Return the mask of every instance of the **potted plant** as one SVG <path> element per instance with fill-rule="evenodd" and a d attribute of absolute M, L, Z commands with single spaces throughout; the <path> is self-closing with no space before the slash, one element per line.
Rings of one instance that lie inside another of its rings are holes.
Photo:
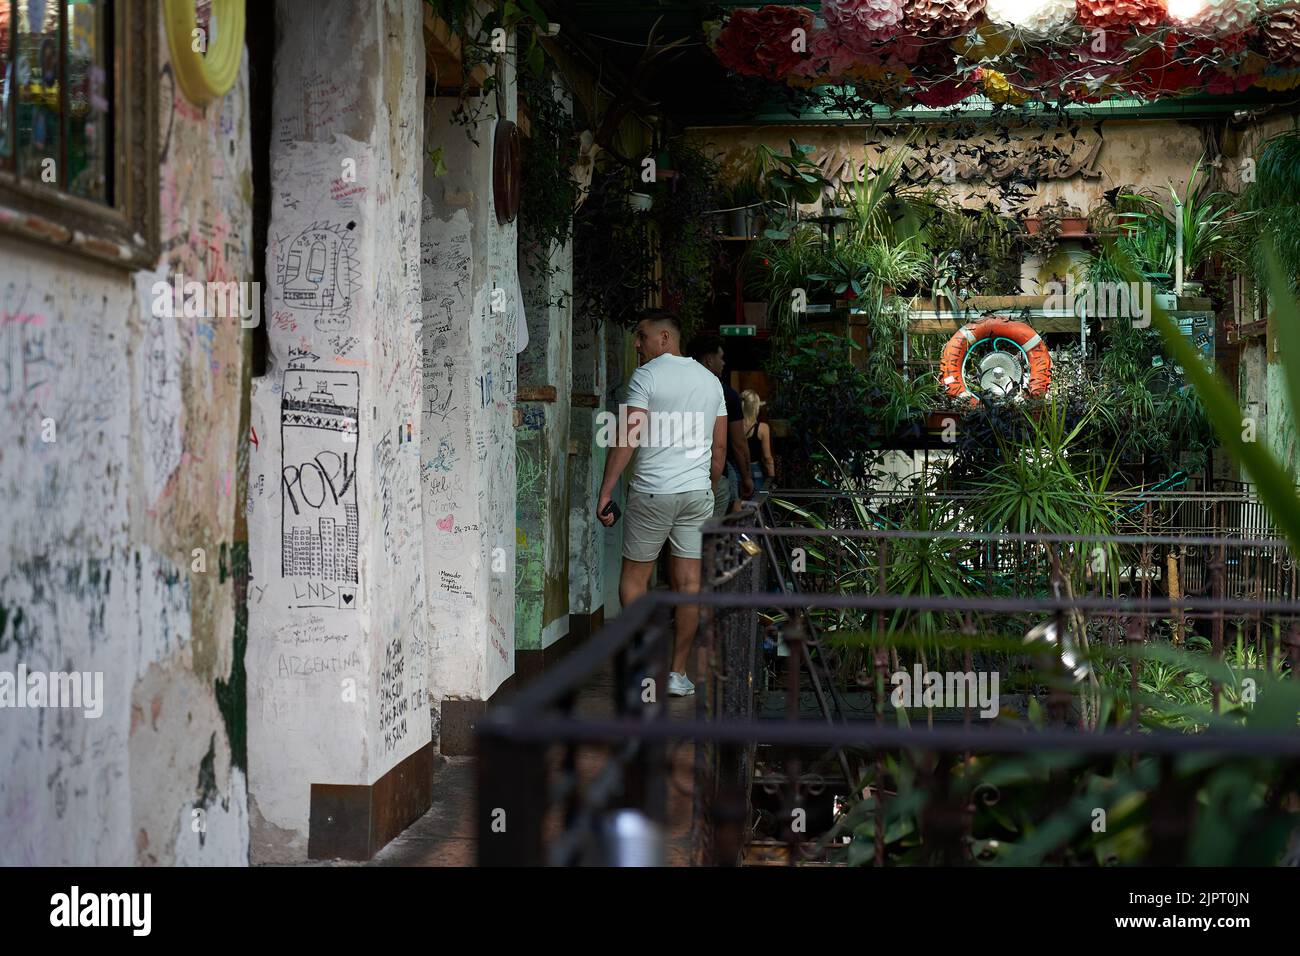
<path fill-rule="evenodd" d="M 855 300 L 864 293 L 870 278 L 870 271 L 866 262 L 846 253 L 828 254 L 821 268 L 825 271 L 808 275 L 809 279 L 822 284 L 833 293 L 838 300 Z"/>
<path fill-rule="evenodd" d="M 797 219 L 797 207 L 817 202 L 825 190 L 833 185 L 825 176 L 819 167 L 808 159 L 814 148 L 812 145 L 801 145 L 791 139 L 789 154 L 781 154 L 766 146 L 759 147 L 765 170 L 762 180 L 762 187 L 768 197 L 781 203 L 786 209 L 787 221 L 792 222 Z M 767 231 L 780 235 L 783 229 Z"/>
<path fill-rule="evenodd" d="M 1199 160 L 1181 197 L 1170 183 L 1168 190 L 1170 205 L 1168 211 L 1161 198 L 1147 192 L 1127 192 L 1119 198 L 1129 204 L 1129 210 L 1121 213 L 1119 217 L 1130 224 L 1129 237 L 1145 251 L 1158 256 L 1158 271 L 1171 274 L 1176 290 L 1181 277 L 1183 294 L 1199 295 L 1203 288 L 1198 280 L 1204 268 L 1217 254 L 1235 265 L 1242 266 L 1239 236 L 1242 227 L 1255 213 L 1234 211 L 1233 197 L 1225 193 L 1207 190 L 1207 180 L 1200 178 L 1201 164 Z M 1182 255 L 1182 276 L 1177 275 L 1179 220 L 1181 220 Z"/>
<path fill-rule="evenodd" d="M 757 236 L 763 201 L 759 191 L 757 179 L 747 176 L 719 188 L 719 204 L 721 208 L 718 218 L 719 230 L 721 234 L 733 237 L 753 238 Z"/>

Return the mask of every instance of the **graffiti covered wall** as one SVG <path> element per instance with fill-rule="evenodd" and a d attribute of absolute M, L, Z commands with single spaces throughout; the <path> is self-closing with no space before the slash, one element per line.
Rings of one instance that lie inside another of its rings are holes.
<path fill-rule="evenodd" d="M 154 286 L 181 273 L 187 283 L 245 282 L 251 279 L 251 177 L 246 66 L 228 94 L 201 111 L 178 92 L 160 28 L 159 76 L 160 235 L 163 251 L 155 271 L 132 274 L 17 241 L 0 240 L 0 399 L 4 404 L 0 491 L 7 505 L 0 519 L 8 560 L 0 569 L 0 670 L 102 673 L 102 713 L 93 719 L 77 708 L 0 710 L 0 751 L 8 759 L 0 781 L 0 865 L 243 864 L 248 858 L 241 643 L 236 627 L 233 571 L 244 555 L 236 537 L 245 335 L 238 317 L 165 315 Z"/>

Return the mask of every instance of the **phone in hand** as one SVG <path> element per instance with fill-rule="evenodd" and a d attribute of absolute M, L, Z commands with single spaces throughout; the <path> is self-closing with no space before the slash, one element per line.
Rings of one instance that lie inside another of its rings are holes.
<path fill-rule="evenodd" d="M 615 525 L 621 516 L 621 511 L 616 502 L 611 499 L 604 509 L 602 510 L 601 515 L 603 516 L 612 514 Z"/>

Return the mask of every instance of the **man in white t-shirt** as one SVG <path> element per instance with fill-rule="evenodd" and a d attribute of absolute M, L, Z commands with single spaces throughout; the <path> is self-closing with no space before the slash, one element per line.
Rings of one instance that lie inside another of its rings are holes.
<path fill-rule="evenodd" d="M 721 382 L 708 368 L 681 354 L 681 329 L 675 315 L 653 311 L 640 320 L 634 333 L 639 366 L 630 379 L 619 417 L 619 435 L 607 442 L 608 452 L 597 508 L 598 520 L 610 527 L 615 517 L 604 513 L 620 476 L 636 451 L 629 484 L 619 596 L 624 607 L 643 595 L 665 540 L 671 544 L 669 575 L 674 592 L 698 593 L 700 584 L 702 524 L 712 516 L 714 500 L 712 490 L 725 465 L 727 414 Z M 676 637 L 668 691 L 673 697 L 690 695 L 695 691 L 685 672 L 698 623 L 699 607 L 682 605 L 676 608 Z"/>

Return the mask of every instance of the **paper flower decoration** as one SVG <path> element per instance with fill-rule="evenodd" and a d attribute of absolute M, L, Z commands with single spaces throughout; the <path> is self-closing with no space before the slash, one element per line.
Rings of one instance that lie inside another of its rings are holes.
<path fill-rule="evenodd" d="M 830 29 L 837 33 L 842 43 L 858 52 L 868 52 L 868 48 L 873 41 L 887 39 L 899 33 L 902 28 L 903 14 L 903 0 L 823 0 L 821 11 Z"/>
<path fill-rule="evenodd" d="M 1179 48 L 1178 38 L 1172 34 L 1167 34 L 1160 43 L 1150 48 L 1138 58 L 1125 84 L 1131 91 L 1149 98 L 1176 93 L 1202 85 L 1201 65 Z"/>
<path fill-rule="evenodd" d="M 973 63 L 1006 57 L 1016 52 L 1021 45 L 1015 31 L 1009 28 L 998 28 L 986 21 L 968 34 L 955 38 L 951 43 L 951 49 L 961 57 Z"/>
<path fill-rule="evenodd" d="M 841 42 L 838 34 L 828 28 L 824 22 L 819 22 L 808 38 L 808 54 L 793 71 L 794 75 L 803 78 L 813 78 L 825 82 L 848 75 L 852 72 L 857 62 L 855 52 Z"/>
<path fill-rule="evenodd" d="M 985 0 L 904 0 L 904 24 L 907 33 L 917 36 L 948 38 L 968 32 L 985 9 Z"/>
<path fill-rule="evenodd" d="M 796 30 L 803 30 L 805 39 L 812 33 L 813 19 L 812 12 L 804 8 L 770 5 L 756 10 L 739 9 L 733 12 L 714 42 L 714 53 L 725 67 L 743 75 L 759 76 L 775 80 L 782 79 L 805 59 L 804 44 L 796 43 Z"/>
<path fill-rule="evenodd" d="M 1013 87 L 1003 73 L 990 69 L 981 69 L 976 71 L 976 78 L 980 80 L 984 94 L 991 102 L 999 104 L 1016 105 L 1022 104 L 1028 100 L 1028 96 Z"/>
<path fill-rule="evenodd" d="M 1269 10 L 1261 20 L 1258 41 L 1258 48 L 1271 64 L 1280 67 L 1300 66 L 1300 4 Z"/>
<path fill-rule="evenodd" d="M 1264 89 L 1272 91 L 1285 91 L 1300 87 L 1300 69 L 1285 71 L 1277 71 L 1271 68 L 1258 78 L 1256 85 Z"/>
<path fill-rule="evenodd" d="M 1076 9 L 1076 0 L 987 0 L 985 13 L 989 21 L 998 26 L 1015 28 L 1026 32 L 1044 36 L 1060 31 L 1075 19 Z"/>
<path fill-rule="evenodd" d="M 1077 0 L 1077 16 L 1079 24 L 1090 29 L 1117 30 L 1129 33 L 1132 29 L 1149 30 L 1161 24 L 1165 18 L 1165 0 Z"/>
<path fill-rule="evenodd" d="M 922 105 L 933 108 L 939 108 L 953 105 L 978 91 L 974 84 L 950 79 L 944 79 L 913 91 L 913 99 Z"/>
<path fill-rule="evenodd" d="M 1257 13 L 1256 0 L 1168 0 L 1168 16 L 1171 23 L 1180 31 L 1199 36 L 1220 36 L 1238 33 L 1249 28 Z"/>

